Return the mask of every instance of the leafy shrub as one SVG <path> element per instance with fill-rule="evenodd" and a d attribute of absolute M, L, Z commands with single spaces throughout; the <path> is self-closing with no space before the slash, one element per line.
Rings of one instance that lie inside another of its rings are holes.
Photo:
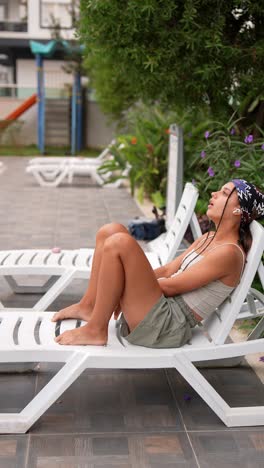
<path fill-rule="evenodd" d="M 153 110 L 143 106 L 138 106 L 128 117 L 128 128 L 131 132 L 118 136 L 116 144 L 111 147 L 113 159 L 106 162 L 102 165 L 99 171 L 104 174 L 111 170 L 115 173 L 114 178 L 120 177 L 124 177 L 122 174 L 128 164 L 130 168 L 128 177 L 130 182 L 131 191 L 133 195 L 137 187 L 138 191 L 138 197 L 141 202 L 146 195 L 161 206 L 164 202 L 164 198 L 166 190 L 167 162 L 168 154 L 169 126 L 172 121 L 172 116 L 164 115 L 156 106 Z"/>
<path fill-rule="evenodd" d="M 126 118 L 126 125 L 128 132 L 117 137 L 116 144 L 111 147 L 111 152 L 114 158 L 104 163 L 99 170 L 103 175 L 109 171 L 114 172 L 113 180 L 122 177 L 127 164 L 130 166 L 129 178 L 132 194 L 138 189 L 138 197 L 141 202 L 145 196 L 151 199 L 156 206 L 160 207 L 165 206 L 167 177 L 169 135 L 169 128 L 171 123 L 176 123 L 183 128 L 185 137 L 184 144 L 184 149 L 187 159 L 191 159 L 192 155 L 198 151 L 198 147 L 201 143 L 203 133 L 211 121 L 203 115 L 193 115 L 192 110 L 187 111 L 183 113 L 175 111 L 167 112 L 158 105 L 152 106 L 148 106 L 141 104 L 137 104 L 128 114 Z"/>
<path fill-rule="evenodd" d="M 262 190 L 264 190 L 264 181 L 263 177 L 264 167 L 264 138 L 254 140 L 253 133 L 238 134 L 237 122 L 231 120 L 226 124 L 219 122 L 211 123 L 211 128 L 204 133 L 203 143 L 192 157 L 186 158 L 185 175 L 187 179 L 193 177 L 195 183 L 199 191 L 203 196 L 200 205 L 201 212 L 204 212 L 205 206 L 204 201 L 209 198 L 212 191 L 216 190 L 227 181 L 233 178 L 243 178 L 255 184 Z"/>
<path fill-rule="evenodd" d="M 215 122 L 204 113 L 194 114 L 192 108 L 184 113 L 176 112 L 166 112 L 160 106 L 148 107 L 139 103 L 127 116 L 127 125 L 128 133 L 119 136 L 116 143 L 112 148 L 113 159 L 102 165 L 100 171 L 104 173 L 114 171 L 114 178 L 124 177 L 123 172 L 128 163 L 130 167 L 129 178 L 132 194 L 138 189 L 138 197 L 141 202 L 145 196 L 150 198 L 156 206 L 161 207 L 166 204 L 167 167 L 168 161 L 169 127 L 171 123 L 176 123 L 183 128 L 184 140 L 184 182 L 193 181 L 201 194 L 195 211 L 204 215 L 212 191 L 216 190 L 227 181 L 233 178 L 244 178 L 256 184 L 260 189 L 264 189 L 263 171 L 264 167 L 264 139 L 254 139 L 252 129 L 246 133 L 241 130 L 240 119 L 236 120 L 232 117 L 228 122 Z"/>

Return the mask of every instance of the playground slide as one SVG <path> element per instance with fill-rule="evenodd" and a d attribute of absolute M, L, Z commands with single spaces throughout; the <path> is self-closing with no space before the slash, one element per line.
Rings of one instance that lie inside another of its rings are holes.
<path fill-rule="evenodd" d="M 15 120 L 19 117 L 27 110 L 34 105 L 37 101 L 37 94 L 34 94 L 27 99 L 18 107 L 7 116 L 4 120 L 7 121 L 11 121 Z"/>

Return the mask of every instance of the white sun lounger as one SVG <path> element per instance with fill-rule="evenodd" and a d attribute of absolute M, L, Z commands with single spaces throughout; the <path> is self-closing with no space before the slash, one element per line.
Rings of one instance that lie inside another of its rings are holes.
<path fill-rule="evenodd" d="M 85 323 L 74 320 L 66 320 L 61 323 L 59 329 L 50 319 L 54 313 L 23 310 L 18 310 L 12 313 L 0 312 L 0 362 L 4 363 L 45 362 L 61 362 L 66 363 L 60 370 L 20 413 L 0 413 L 0 433 L 25 433 L 80 375 L 86 368 L 131 369 L 162 368 L 174 368 L 178 371 L 224 423 L 228 427 L 243 426 L 257 426 L 264 425 L 264 406 L 254 406 L 254 401 L 252 407 L 230 407 L 226 401 L 221 397 L 195 366 L 196 362 L 230 358 L 264 351 L 264 340 L 260 339 L 232 344 L 224 344 L 227 338 L 232 326 L 236 319 L 252 282 L 262 256 L 264 239 L 264 228 L 254 220 L 251 226 L 253 241 L 246 266 L 239 285 L 233 293 L 230 302 L 226 301 L 212 317 L 207 320 L 203 327 L 196 327 L 193 331 L 193 336 L 191 342 L 180 348 L 166 349 L 152 349 L 131 345 L 118 337 L 116 324 L 112 319 L 109 325 L 109 340 L 107 346 L 62 346 L 53 341 L 57 330 L 57 334 Z"/>
<path fill-rule="evenodd" d="M 0 273 L 7 281 L 14 292 L 23 293 L 45 293 L 37 303 L 33 307 L 34 310 L 45 310 L 67 286 L 71 283 L 73 279 L 88 279 L 90 276 L 94 251 L 93 248 L 88 249 L 70 250 L 63 250 L 58 253 L 53 253 L 52 250 L 22 250 L 0 251 Z M 149 260 L 154 269 L 170 261 L 175 255 L 179 248 L 186 230 L 190 222 L 195 220 L 196 216 L 194 210 L 198 196 L 198 190 L 190 183 L 186 183 L 181 201 L 170 229 L 166 234 L 162 242 L 150 243 L 151 252 L 146 253 Z M 22 286 L 18 285 L 14 277 L 25 277 L 29 275 L 47 275 L 49 278 L 46 284 L 40 287 L 30 286 Z"/>
<path fill-rule="evenodd" d="M 103 175 L 98 173 L 97 169 L 102 165 L 105 160 L 111 158 L 111 146 L 115 143 L 114 139 L 107 148 L 105 148 L 96 158 L 80 157 L 37 157 L 30 160 L 26 168 L 26 173 L 33 175 L 41 187 L 57 187 L 65 180 L 70 184 L 72 184 L 74 176 L 90 176 L 94 181 L 100 185 L 105 185 L 108 187 L 117 188 L 121 186 L 123 181 L 121 177 L 113 182 L 107 182 L 113 174 L 109 172 Z M 124 176 L 128 175 L 129 167 L 123 173 Z"/>
<path fill-rule="evenodd" d="M 44 164 L 42 165 L 47 165 L 55 163 L 59 163 L 70 164 L 75 161 L 81 162 L 85 160 L 87 162 L 92 165 L 100 166 L 103 162 L 111 153 L 111 146 L 115 144 L 115 140 L 112 140 L 110 144 L 96 157 L 89 157 L 71 156 L 59 157 L 61 156 L 53 157 L 48 156 L 40 157 L 34 157 L 28 161 L 28 165 L 33 165 L 37 164 L 39 165 Z"/>
<path fill-rule="evenodd" d="M 72 184 L 74 176 L 87 176 L 92 178 L 98 185 L 102 186 L 104 185 L 113 188 L 119 188 L 123 182 L 123 178 L 118 178 L 115 182 L 110 182 L 109 180 L 113 173 L 109 172 L 103 176 L 97 170 L 100 164 L 92 164 L 84 159 L 75 159 L 70 161 L 64 162 L 63 161 L 43 164 L 31 164 L 26 167 L 26 173 L 34 176 L 41 187 L 58 187 L 65 179 L 70 184 Z M 123 176 L 127 176 L 128 169 L 123 172 Z"/>

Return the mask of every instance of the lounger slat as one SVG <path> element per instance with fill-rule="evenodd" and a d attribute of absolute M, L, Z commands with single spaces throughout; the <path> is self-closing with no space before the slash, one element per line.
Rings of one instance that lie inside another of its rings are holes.
<path fill-rule="evenodd" d="M 37 165 L 48 165 L 56 163 L 60 163 L 67 164 L 73 162 L 74 158 L 72 157 L 68 157 L 64 158 L 60 157 L 37 157 L 33 159 L 31 159 L 28 163 L 28 165 L 32 166 Z"/>
<path fill-rule="evenodd" d="M 79 268 L 83 268 L 87 267 L 90 261 L 91 256 L 93 256 L 94 250 L 95 249 L 80 249 L 75 259 L 75 267 Z"/>
<path fill-rule="evenodd" d="M 41 250 L 37 252 L 37 253 L 34 257 L 31 264 L 33 265 L 31 266 L 44 266 L 44 268 L 46 264 L 46 260 L 51 253 L 51 250 L 47 249 L 43 250 Z"/>
<path fill-rule="evenodd" d="M 17 265 L 20 266 L 26 266 L 30 265 L 34 257 L 38 252 L 38 250 L 33 250 L 34 249 L 30 250 L 25 250 L 23 254 L 18 258 Z"/>
<path fill-rule="evenodd" d="M 15 251 L 7 252 L 5 258 L 2 262 L 2 266 L 11 266 L 15 265 L 18 259 L 23 253 L 25 251 L 17 250 Z"/>
<path fill-rule="evenodd" d="M 13 341 L 14 330 L 17 323 L 21 315 L 21 313 L 12 312 L 10 313 L 0 314 L 1 323 L 0 324 L 0 340 L 1 346 L 15 346 L 14 339 Z"/>
<path fill-rule="evenodd" d="M 8 255 L 9 255 L 13 252 L 11 251 L 0 251 L 0 266 L 2 262 Z"/>
<path fill-rule="evenodd" d="M 91 271 L 92 267 L 93 260 L 94 256 L 94 250 L 93 252 L 89 259 L 88 258 L 87 266 L 90 271 Z"/>
<path fill-rule="evenodd" d="M 58 253 L 53 253 L 51 250 L 46 260 L 46 265 L 54 267 L 61 266 L 61 258 L 65 255 L 65 251 L 62 250 L 62 251 Z"/>
<path fill-rule="evenodd" d="M 28 312 L 24 314 L 23 315 L 22 320 L 19 327 L 17 336 L 18 340 L 18 345 L 24 347 L 29 346 L 33 346 L 37 344 L 36 341 L 34 333 L 39 317 L 40 316 L 36 313 L 32 313 Z"/>
<path fill-rule="evenodd" d="M 42 320 L 39 329 L 39 337 L 41 345 L 45 345 L 54 344 L 55 332 L 56 323 L 51 321 L 51 319 L 54 314 L 54 312 L 46 312 L 42 314 Z"/>
<path fill-rule="evenodd" d="M 60 329 L 60 333 L 63 333 L 64 331 L 71 330 L 75 329 L 77 324 L 77 320 L 75 319 L 67 319 L 69 320 L 64 320 L 61 322 Z"/>
<path fill-rule="evenodd" d="M 75 264 L 74 261 L 79 251 L 77 250 L 69 250 L 65 251 L 66 250 L 62 251 L 62 255 L 60 259 L 60 265 L 63 267 L 74 267 Z"/>
<path fill-rule="evenodd" d="M 145 254 L 147 258 L 153 269 L 158 268 L 161 266 L 161 261 L 160 263 L 159 256 L 154 252 L 145 252 Z"/>

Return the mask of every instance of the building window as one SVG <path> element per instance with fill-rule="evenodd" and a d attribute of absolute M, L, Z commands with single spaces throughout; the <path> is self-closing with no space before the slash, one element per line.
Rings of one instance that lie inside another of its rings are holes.
<path fill-rule="evenodd" d="M 8 14 L 8 7 L 7 2 L 3 1 L 0 1 L 0 21 L 4 21 L 7 20 Z"/>
<path fill-rule="evenodd" d="M 54 0 L 40 0 L 40 24 L 41 28 L 53 28 L 54 26 L 58 26 L 63 29 L 70 29 L 73 27 L 72 22 L 71 4 L 71 0 L 67 0 L 59 1 L 55 2 Z"/>

